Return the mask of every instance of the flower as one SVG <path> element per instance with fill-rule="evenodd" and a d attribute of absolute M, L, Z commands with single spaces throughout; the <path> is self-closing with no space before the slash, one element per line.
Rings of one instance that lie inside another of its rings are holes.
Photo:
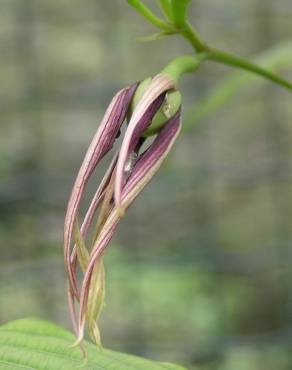
<path fill-rule="evenodd" d="M 77 338 L 77 343 L 81 343 L 83 338 L 86 320 L 88 325 L 89 334 L 94 342 L 100 343 L 100 335 L 96 321 L 100 314 L 104 298 L 104 270 L 102 260 L 102 254 L 109 243 L 120 220 L 128 208 L 156 173 L 172 146 L 181 128 L 180 113 L 180 104 L 169 104 L 171 94 L 177 94 L 174 81 L 165 74 L 159 74 L 145 84 L 134 84 L 123 89 L 114 96 L 88 149 L 74 184 L 68 203 L 64 228 L 64 255 L 68 281 L 68 298 L 71 318 Z M 129 121 L 119 150 L 114 154 L 110 165 L 93 197 L 80 228 L 78 222 L 78 214 L 82 197 L 88 181 L 99 162 L 112 148 L 127 115 Z M 99 208 L 92 244 L 89 250 L 85 244 L 87 234 L 98 208 Z M 146 150 L 140 153 L 142 146 L 147 139 L 146 132 L 156 133 L 156 137 Z M 164 121 L 154 129 L 150 127 L 162 110 Z M 80 288 L 77 279 L 77 267 L 79 263 L 83 274 L 83 278 Z M 79 314 L 76 313 L 76 305 L 79 301 Z M 134 101 L 137 95 L 139 99 L 135 107 Z"/>

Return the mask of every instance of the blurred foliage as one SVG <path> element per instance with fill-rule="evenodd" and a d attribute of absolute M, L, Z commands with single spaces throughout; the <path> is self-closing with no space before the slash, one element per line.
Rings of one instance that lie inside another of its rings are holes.
<path fill-rule="evenodd" d="M 292 333 L 291 248 L 292 187 L 291 168 L 292 111 L 290 94 L 271 84 L 266 83 L 250 89 L 239 90 L 230 104 L 222 106 L 211 115 L 207 116 L 186 135 L 182 134 L 166 164 L 130 210 L 117 232 L 116 238 L 106 254 L 107 304 L 102 319 L 103 336 L 106 347 L 180 364 L 190 369 L 215 370 L 290 370 L 292 365 L 290 346 Z M 120 0 L 110 0 L 101 4 L 95 0 L 86 1 L 2 0 L 0 4 L 0 79 L 0 205 L 0 318 L 2 322 L 27 316 L 39 316 L 69 327 L 62 256 L 62 233 L 64 210 L 72 183 L 86 148 L 113 93 L 125 85 L 157 72 L 176 55 L 192 51 L 177 38 L 149 43 L 136 43 L 134 37 L 151 33 L 153 29 Z M 292 8 L 290 0 L 269 1 L 253 0 L 242 2 L 223 0 L 217 2 L 194 0 L 190 9 L 191 19 L 202 35 L 214 45 L 246 56 L 255 55 L 292 37 L 291 24 Z M 184 79 L 181 86 L 184 96 L 185 126 L 191 127 L 193 117 L 187 113 L 231 72 L 225 67 L 206 62 L 195 75 Z M 285 67 L 280 72 L 291 81 L 291 69 Z M 97 171 L 97 183 L 105 167 Z M 89 185 L 92 192 L 96 185 L 92 181 Z"/>

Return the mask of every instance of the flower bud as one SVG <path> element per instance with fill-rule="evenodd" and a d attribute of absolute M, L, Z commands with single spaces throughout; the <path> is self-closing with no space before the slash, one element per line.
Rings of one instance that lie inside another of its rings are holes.
<path fill-rule="evenodd" d="M 181 95 L 179 91 L 175 89 L 172 89 L 166 92 L 165 98 L 160 108 L 154 116 L 151 123 L 147 128 L 141 135 L 145 137 L 155 135 L 166 123 L 171 118 L 177 113 L 181 105 Z M 152 79 L 149 77 L 142 81 L 139 85 L 134 95 L 130 106 L 128 115 L 128 119 L 130 118 L 138 103 L 142 97 L 144 93 L 151 83 Z"/>

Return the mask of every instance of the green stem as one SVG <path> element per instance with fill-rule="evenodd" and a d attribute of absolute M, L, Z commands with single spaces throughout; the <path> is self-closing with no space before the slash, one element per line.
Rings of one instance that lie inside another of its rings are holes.
<path fill-rule="evenodd" d="M 181 94 L 175 87 L 167 92 L 163 103 L 158 111 L 153 118 L 150 126 L 144 131 L 143 136 L 151 136 L 157 133 L 169 119 L 175 115 L 181 105 Z M 201 53 L 194 56 L 190 55 L 180 56 L 171 61 L 159 74 L 166 75 L 175 81 L 176 86 L 180 78 L 184 73 L 194 72 L 199 66 L 201 61 L 203 61 L 206 57 L 206 53 Z M 140 83 L 134 95 L 129 112 L 129 115 L 131 115 L 151 82 L 151 78 L 148 78 Z"/>
<path fill-rule="evenodd" d="M 134 8 L 151 23 L 161 29 L 165 31 L 173 31 L 173 27 L 168 23 L 159 18 L 147 7 L 139 0 L 128 0 L 128 3 Z"/>
<path fill-rule="evenodd" d="M 191 55 L 180 56 L 171 61 L 160 73 L 165 74 L 172 78 L 177 84 L 180 78 L 184 73 L 188 73 L 196 71 L 202 61 L 206 59 L 208 55 L 207 53 L 200 53 L 196 55 L 195 56 Z"/>
<path fill-rule="evenodd" d="M 201 38 L 196 30 L 187 20 L 187 7 L 190 1 L 191 0 L 160 0 L 160 5 L 168 14 L 172 5 L 174 23 L 168 23 L 155 16 L 149 8 L 145 6 L 141 0 L 128 0 L 128 3 L 133 7 L 154 25 L 163 30 L 159 35 L 179 33 L 191 44 L 197 54 L 198 58 L 199 59 L 193 60 L 189 57 L 187 62 L 183 56 L 182 61 L 173 61 L 170 66 L 167 67 L 175 80 L 178 81 L 182 73 L 196 70 L 199 64 L 203 60 L 210 60 L 251 72 L 267 79 L 289 90 L 292 90 L 292 83 L 269 71 L 251 62 L 231 54 L 215 49 L 209 47 Z"/>
<path fill-rule="evenodd" d="M 292 90 L 292 84 L 279 76 L 253 63 L 233 55 L 219 50 L 213 49 L 209 49 L 206 59 L 218 62 L 223 64 L 228 65 L 244 70 L 249 71 L 266 78 L 288 89 L 288 90 Z"/>
<path fill-rule="evenodd" d="M 206 49 L 208 49 L 206 45 L 201 39 L 198 33 L 194 28 L 189 22 L 186 22 L 186 23 L 180 32 L 181 32 L 182 36 L 189 41 L 197 53 L 198 52 L 203 52 L 208 50 Z"/>
<path fill-rule="evenodd" d="M 267 79 L 258 78 L 257 75 L 243 71 L 238 71 L 229 74 L 220 81 L 213 87 L 209 91 L 207 95 L 196 101 L 192 109 L 186 113 L 183 128 L 186 131 L 190 130 L 199 122 L 208 116 L 216 113 L 219 109 L 225 105 L 240 91 L 245 88 L 249 89 L 257 84 L 263 83 Z M 262 67 L 270 70 L 274 73 L 279 72 L 281 69 L 292 68 L 292 40 L 290 41 L 283 42 L 255 57 L 254 62 Z"/>
<path fill-rule="evenodd" d="M 173 11 L 172 6 L 170 0 L 159 0 L 160 7 L 162 10 L 166 18 L 170 20 L 171 21 L 173 21 Z"/>
<path fill-rule="evenodd" d="M 195 29 L 188 23 L 186 23 L 184 28 L 180 30 L 181 35 L 189 41 L 193 47 L 195 51 L 203 55 L 205 60 L 210 60 L 251 72 L 270 80 L 279 85 L 289 90 L 292 90 L 292 84 L 279 76 L 253 63 L 241 58 L 231 54 L 224 52 L 220 50 L 210 48 L 203 42 Z"/>

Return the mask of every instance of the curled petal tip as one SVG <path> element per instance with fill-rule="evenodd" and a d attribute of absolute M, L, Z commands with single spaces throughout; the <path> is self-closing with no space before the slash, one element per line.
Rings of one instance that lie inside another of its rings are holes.
<path fill-rule="evenodd" d="M 79 348 L 80 347 L 83 358 L 82 366 L 79 367 L 81 368 L 85 368 L 88 364 L 88 356 L 85 348 L 82 342 L 79 343 L 75 345 L 75 343 L 72 343 L 74 344 L 67 346 L 71 349 L 72 349 L 76 348 L 79 344 Z"/>
<path fill-rule="evenodd" d="M 83 333 L 81 333 L 73 344 L 69 345 L 69 348 L 75 348 L 81 345 L 84 338 L 84 337 Z"/>
<path fill-rule="evenodd" d="M 79 325 L 77 334 L 77 338 L 75 342 L 70 346 L 70 348 L 74 348 L 78 346 L 80 347 L 83 353 L 85 352 L 84 349 L 83 341 L 84 339 L 84 330 L 85 320 L 86 319 L 82 318 L 80 319 L 79 320 Z"/>

